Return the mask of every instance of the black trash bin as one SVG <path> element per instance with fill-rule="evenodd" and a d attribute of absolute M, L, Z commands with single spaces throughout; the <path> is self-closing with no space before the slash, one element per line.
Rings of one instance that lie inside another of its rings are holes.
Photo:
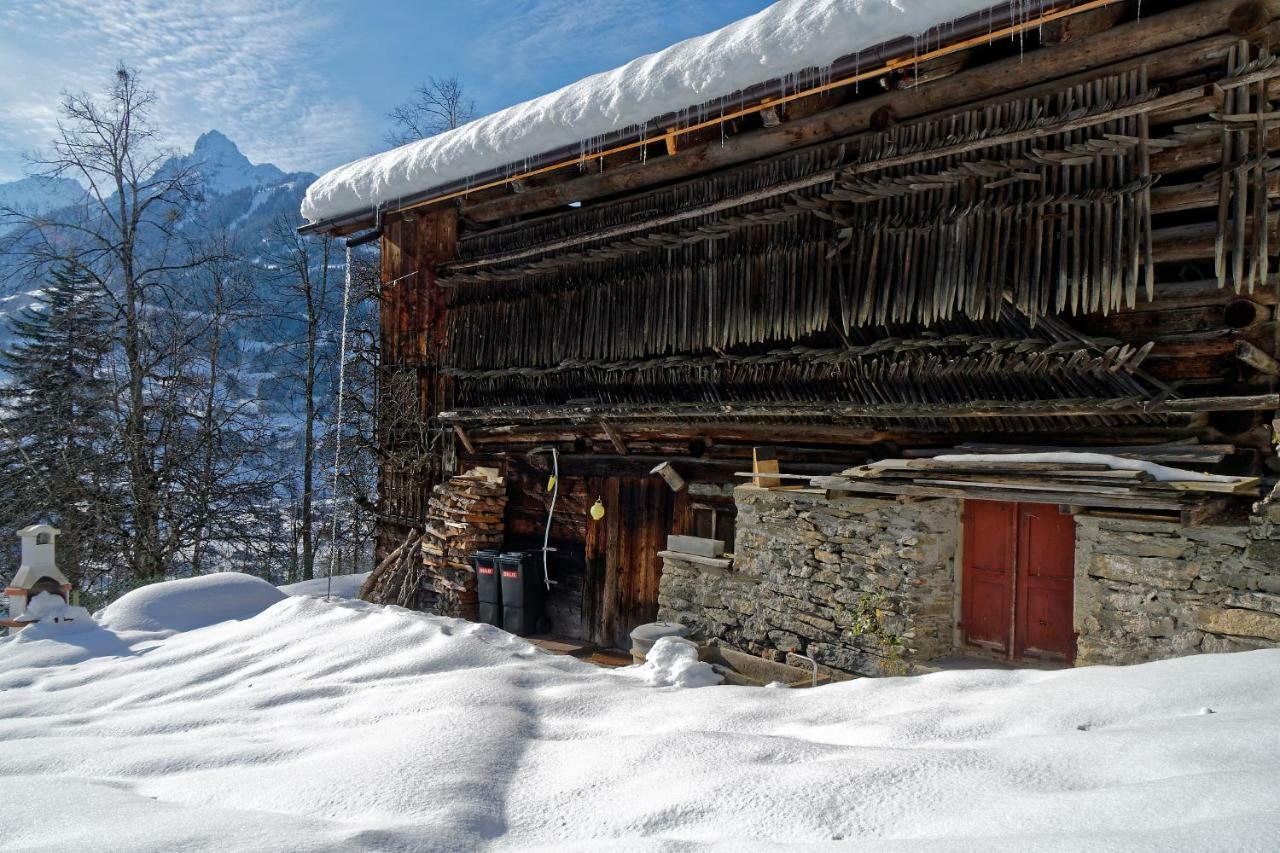
<path fill-rule="evenodd" d="M 502 586 L 500 581 L 498 563 L 500 555 L 497 550 L 482 550 L 472 555 L 477 577 L 477 592 L 479 616 L 479 621 L 498 627 L 502 627 Z"/>
<path fill-rule="evenodd" d="M 502 627 L 511 633 L 522 636 L 539 633 L 543 622 L 543 607 L 546 590 L 544 580 L 542 552 L 538 551 L 505 552 L 498 557 L 501 580 L 502 608 L 503 612 Z"/>

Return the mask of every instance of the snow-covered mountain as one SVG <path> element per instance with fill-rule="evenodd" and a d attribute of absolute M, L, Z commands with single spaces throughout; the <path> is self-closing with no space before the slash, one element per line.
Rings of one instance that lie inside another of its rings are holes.
<path fill-rule="evenodd" d="M 167 168 L 193 165 L 201 174 L 206 192 L 215 195 L 224 195 L 249 187 L 262 187 L 280 182 L 286 175 L 273 164 L 253 164 L 230 139 L 217 130 L 210 130 L 198 138 L 191 154 L 175 159 Z"/>
<path fill-rule="evenodd" d="M 204 196 L 189 226 L 209 230 L 225 228 L 241 240 L 248 257 L 260 257 L 270 254 L 273 222 L 280 216 L 295 216 L 304 193 L 317 176 L 309 173 L 286 173 L 272 164 L 253 164 L 228 137 L 215 129 L 200 135 L 191 153 L 173 158 L 161 167 L 161 172 L 194 166 L 201 173 Z M 0 185 L 0 208 L 9 207 L 28 213 L 48 214 L 55 220 L 59 212 L 89 201 L 85 190 L 74 180 L 30 177 Z M 29 306 L 39 292 L 40 282 L 24 281 L 10 274 L 17 258 L 7 255 L 0 244 L 0 347 L 7 343 L 7 317 Z M 0 243 L 3 242 L 4 223 L 0 223 Z"/>
<path fill-rule="evenodd" d="M 238 253 L 258 270 L 256 287 L 262 306 L 260 317 L 249 315 L 229 330 L 224 353 L 224 378 L 235 395 L 253 401 L 256 408 L 277 423 L 285 436 L 296 430 L 300 392 L 292 378 L 280 375 L 278 344 L 299 332 L 291 318 L 305 316 L 304 306 L 290 304 L 294 297 L 280 288 L 264 260 L 277 254 L 277 219 L 296 223 L 301 199 L 316 176 L 308 173 L 286 173 L 272 164 L 254 164 L 223 134 L 214 130 L 201 135 L 191 153 L 175 157 L 160 168 L 165 171 L 194 165 L 202 176 L 204 194 L 179 227 L 199 235 L 225 232 L 238 246 Z M 21 270 L 21 248 L 5 247 L 5 223 L 0 219 L 0 350 L 9 347 L 11 317 L 36 303 L 45 282 L 31 278 Z M 8 188 L 13 198 L 34 205 L 51 219 L 75 219 L 73 206 L 87 202 L 87 196 L 76 182 L 48 182 L 43 179 L 27 179 L 0 187 Z M 330 299 L 338 299 L 340 288 L 330 288 Z M 328 392 L 323 378 L 321 395 Z"/>
<path fill-rule="evenodd" d="M 0 183 L 0 209 L 8 208 L 31 214 L 41 214 L 60 209 L 82 202 L 86 196 L 86 190 L 73 179 L 32 176 L 15 181 Z"/>

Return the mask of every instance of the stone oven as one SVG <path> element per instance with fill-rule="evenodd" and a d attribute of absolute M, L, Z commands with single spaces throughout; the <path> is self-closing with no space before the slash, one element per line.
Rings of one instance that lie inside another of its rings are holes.
<path fill-rule="evenodd" d="M 57 568 L 55 558 L 55 543 L 60 531 L 49 524 L 35 524 L 22 529 L 18 534 L 22 542 L 22 556 L 19 570 L 5 591 L 8 601 L 8 627 L 15 627 L 34 620 L 25 618 L 29 602 L 42 592 L 56 594 L 69 603 L 71 584 L 64 574 Z"/>

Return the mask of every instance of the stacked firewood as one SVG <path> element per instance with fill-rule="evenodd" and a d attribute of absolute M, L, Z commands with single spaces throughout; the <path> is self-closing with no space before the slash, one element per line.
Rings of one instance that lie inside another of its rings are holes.
<path fill-rule="evenodd" d="M 363 600 L 378 604 L 393 605 L 414 609 L 428 609 L 430 592 L 426 568 L 418 557 L 418 546 L 426 534 L 414 530 L 405 542 L 398 546 L 381 561 L 362 586 L 359 597 Z"/>
<path fill-rule="evenodd" d="M 436 594 L 435 610 L 441 614 L 473 619 L 477 617 L 476 584 L 472 556 L 476 551 L 501 548 L 503 537 L 506 494 L 503 481 L 480 473 L 466 473 L 435 486 L 429 504 L 426 531 L 418 546 L 423 564 Z"/>
<path fill-rule="evenodd" d="M 500 548 L 502 544 L 506 496 L 504 482 L 488 471 L 479 469 L 453 478 L 433 488 L 425 529 L 414 533 L 382 560 L 361 589 L 360 598 L 374 603 L 394 605 L 475 620 L 478 611 L 472 555 L 479 550 Z"/>

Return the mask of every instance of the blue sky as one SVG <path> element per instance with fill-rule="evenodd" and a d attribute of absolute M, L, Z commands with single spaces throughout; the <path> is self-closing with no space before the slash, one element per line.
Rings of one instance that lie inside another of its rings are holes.
<path fill-rule="evenodd" d="M 54 131 L 60 92 L 103 90 L 118 59 L 138 69 L 158 97 L 155 119 L 169 145 L 187 151 L 200 133 L 213 127 L 224 132 L 255 162 L 272 162 L 287 170 L 320 171 L 382 148 L 388 110 L 425 77 L 458 74 L 482 114 L 522 101 L 691 36 L 710 31 L 768 6 L 770 0 L 691 0 L 674 4 L 655 0 L 346 0 L 0 0 L 0 181 L 23 176 L 23 154 L 46 144 Z"/>

